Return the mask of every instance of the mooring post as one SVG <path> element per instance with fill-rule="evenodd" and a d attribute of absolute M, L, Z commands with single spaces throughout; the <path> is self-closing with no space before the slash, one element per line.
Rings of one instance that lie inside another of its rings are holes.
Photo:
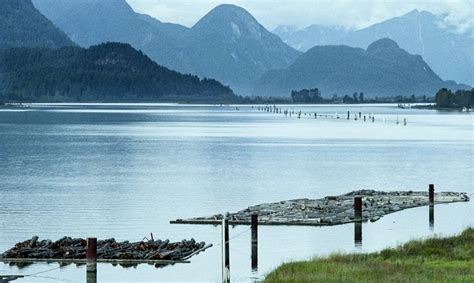
<path fill-rule="evenodd" d="M 229 224 L 228 220 L 224 214 L 222 221 L 222 256 L 223 254 L 222 261 L 223 264 L 222 269 L 222 282 L 225 283 L 230 283 L 230 265 L 229 252 L 230 248 L 229 243 Z"/>
<path fill-rule="evenodd" d="M 86 245 L 87 243 L 87 255 L 86 253 L 87 261 L 90 262 L 96 262 L 97 258 L 97 239 L 95 238 L 87 238 Z"/>
<path fill-rule="evenodd" d="M 429 184 L 429 225 L 430 229 L 433 229 L 434 225 L 434 184 Z"/>
<path fill-rule="evenodd" d="M 87 278 L 87 282 L 89 283 L 96 282 L 97 280 L 97 238 L 93 237 L 95 238 L 87 238 L 86 243 L 87 247 L 86 251 L 87 267 L 86 265 Z"/>
<path fill-rule="evenodd" d="M 251 266 L 252 270 L 257 270 L 258 268 L 258 215 L 256 214 L 252 214 L 251 217 Z"/>
<path fill-rule="evenodd" d="M 359 113 L 359 117 L 360 119 L 362 115 L 360 111 Z"/>
<path fill-rule="evenodd" d="M 362 242 L 362 197 L 358 196 L 354 198 L 354 216 L 355 220 L 354 227 L 354 241 L 356 246 L 360 246 Z"/>
<path fill-rule="evenodd" d="M 429 184 L 429 205 L 432 205 L 430 206 L 434 205 L 434 184 Z"/>
<path fill-rule="evenodd" d="M 354 216 L 356 221 L 361 221 L 362 219 L 362 198 L 359 196 L 358 196 L 354 198 Z"/>
<path fill-rule="evenodd" d="M 364 122 L 366 122 L 366 115 L 364 115 Z"/>
<path fill-rule="evenodd" d="M 348 111 L 347 114 L 347 120 L 350 120 L 350 111 Z"/>

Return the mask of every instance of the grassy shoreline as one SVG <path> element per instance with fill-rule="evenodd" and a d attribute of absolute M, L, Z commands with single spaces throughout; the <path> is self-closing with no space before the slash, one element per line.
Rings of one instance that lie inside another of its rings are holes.
<path fill-rule="evenodd" d="M 465 230 L 458 235 L 443 238 L 437 237 L 421 240 L 415 240 L 394 248 L 385 249 L 379 252 L 366 254 L 337 254 L 324 258 L 317 258 L 307 261 L 285 263 L 266 276 L 265 282 L 474 282 L 474 227 Z"/>

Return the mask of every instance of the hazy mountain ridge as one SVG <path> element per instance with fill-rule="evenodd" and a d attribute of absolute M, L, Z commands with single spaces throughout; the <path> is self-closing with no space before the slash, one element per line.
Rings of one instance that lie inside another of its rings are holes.
<path fill-rule="evenodd" d="M 231 89 L 214 80 L 206 79 L 201 80 L 196 76 L 184 75 L 160 66 L 142 53 L 127 44 L 117 43 L 106 43 L 86 49 L 75 47 L 66 47 L 57 49 L 35 48 L 17 48 L 0 50 L 0 99 L 18 101 L 165 101 L 220 102 L 231 101 L 236 99 Z"/>
<path fill-rule="evenodd" d="M 366 48 L 371 43 L 381 38 L 387 37 L 393 39 L 404 49 L 413 54 L 422 55 L 425 61 L 444 79 L 449 79 L 468 84 L 474 85 L 474 58 L 472 54 L 474 46 L 474 38 L 472 34 L 472 30 L 459 33 L 451 26 L 446 26 L 445 21 L 446 15 L 435 15 L 425 11 L 415 10 L 402 16 L 393 18 L 360 30 L 350 31 L 343 28 L 332 28 L 333 34 L 329 37 L 321 37 L 316 33 L 311 32 L 311 27 L 299 30 L 276 28 L 275 32 L 287 43 L 302 50 L 317 45 L 327 45 L 342 44 L 355 47 Z M 322 30 L 328 28 L 323 26 Z"/>
<path fill-rule="evenodd" d="M 149 16 L 135 13 L 125 0 L 85 0 L 77 1 L 55 0 L 33 0 L 37 7 L 81 46 L 87 46 L 106 41 L 126 42 L 143 51 L 159 64 L 181 72 L 194 74 L 204 77 L 211 77 L 231 86 L 240 93 L 249 94 L 254 82 L 264 73 L 270 69 L 286 67 L 295 60 L 300 53 L 284 43 L 276 36 L 269 32 L 255 20 L 255 18 L 242 8 L 232 5 L 220 5 L 212 10 L 190 29 L 179 25 L 163 23 Z"/>
<path fill-rule="evenodd" d="M 345 46 L 315 46 L 302 55 L 291 65 L 286 69 L 270 71 L 261 78 L 254 90 L 254 95 L 275 96 L 288 96 L 291 90 L 318 88 L 327 96 L 334 94 L 343 95 L 355 92 L 363 92 L 367 97 L 382 96 L 411 95 L 425 95 L 432 96 L 440 87 L 447 87 L 455 89 L 466 87 L 452 82 L 445 82 L 429 68 L 420 55 L 412 55 L 400 48 L 397 43 L 389 39 L 385 38 L 372 43 L 367 50 Z"/>
<path fill-rule="evenodd" d="M 0 48 L 27 47 L 42 47 L 55 48 L 75 45 L 67 36 L 66 34 L 59 29 L 44 16 L 38 12 L 31 2 L 31 0 L 1 0 L 0 5 Z"/>

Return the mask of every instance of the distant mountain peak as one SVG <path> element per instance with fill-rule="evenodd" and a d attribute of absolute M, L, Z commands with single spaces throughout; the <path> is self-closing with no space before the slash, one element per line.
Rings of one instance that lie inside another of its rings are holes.
<path fill-rule="evenodd" d="M 245 34 L 249 34 L 255 37 L 260 37 L 263 28 L 251 14 L 243 8 L 235 5 L 227 4 L 223 4 L 216 7 L 209 12 L 199 21 L 193 26 L 193 30 L 200 30 L 202 31 L 207 30 L 222 33 L 232 34 L 235 37 L 239 37 Z"/>
<path fill-rule="evenodd" d="M 213 12 L 219 12 L 232 13 L 236 15 L 242 15 L 242 14 L 246 15 L 251 16 L 251 15 L 248 11 L 241 7 L 236 5 L 230 4 L 220 4 L 211 10 L 210 13 Z"/>
<path fill-rule="evenodd" d="M 398 44 L 393 40 L 389 38 L 383 38 L 374 42 L 368 46 L 367 51 L 367 52 L 372 53 L 376 53 L 382 51 L 386 52 L 391 51 L 396 51 L 400 50 L 400 48 Z"/>
<path fill-rule="evenodd" d="M 402 17 L 407 17 L 417 18 L 421 17 L 432 18 L 436 18 L 436 15 L 433 14 L 425 10 L 421 10 L 415 9 L 401 16 Z"/>

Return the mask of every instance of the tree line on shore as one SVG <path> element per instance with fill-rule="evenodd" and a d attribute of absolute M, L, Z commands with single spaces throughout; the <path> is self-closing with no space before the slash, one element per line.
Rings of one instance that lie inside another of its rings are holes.
<path fill-rule="evenodd" d="M 66 47 L 57 49 L 37 48 L 16 48 L 0 50 L 0 100 L 12 102 L 111 102 L 128 102 L 161 101 L 223 103 L 239 101 L 239 97 L 228 87 L 215 80 L 177 72 L 158 65 L 141 52 L 134 49 L 129 44 L 115 43 L 105 43 L 85 49 L 76 47 Z"/>
<path fill-rule="evenodd" d="M 470 90 L 458 90 L 454 92 L 446 88 L 442 88 L 437 92 L 435 97 L 436 103 L 437 108 L 457 108 L 461 109 L 465 108 L 470 109 L 472 108 L 472 104 L 474 100 L 474 88 Z"/>

